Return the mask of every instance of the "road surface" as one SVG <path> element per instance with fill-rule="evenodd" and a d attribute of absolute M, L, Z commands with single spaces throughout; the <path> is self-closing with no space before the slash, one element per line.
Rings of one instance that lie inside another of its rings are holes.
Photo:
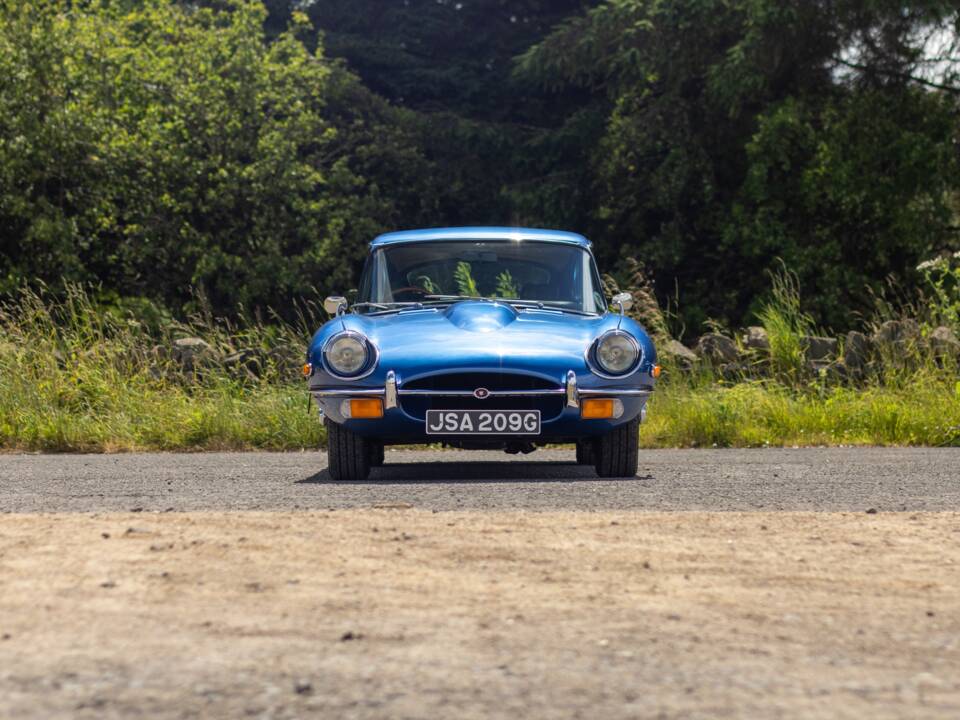
<path fill-rule="evenodd" d="M 366 482 L 337 482 L 325 471 L 325 452 L 72 455 L 0 455 L 0 512 L 58 512 L 345 509 L 400 503 L 427 510 L 496 510 L 775 511 L 786 510 L 841 511 L 931 511 L 960 509 L 960 448 L 810 448 L 800 449 L 700 450 L 643 450 L 636 479 L 600 480 L 591 469 L 574 465 L 572 450 L 542 450 L 520 457 L 491 452 L 439 451 L 387 451 L 387 465 L 374 470 Z"/>

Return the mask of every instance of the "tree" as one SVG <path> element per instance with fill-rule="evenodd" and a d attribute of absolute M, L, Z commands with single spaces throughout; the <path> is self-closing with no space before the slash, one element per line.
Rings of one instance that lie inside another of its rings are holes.
<path fill-rule="evenodd" d="M 0 137 L 11 139 L 0 145 L 0 275 L 9 287 L 23 281 L 97 280 L 124 293 L 152 296 L 175 306 L 188 300 L 193 289 L 201 289 L 219 310 L 232 311 L 238 304 L 286 307 L 295 295 L 349 286 L 370 235 L 396 221 L 397 216 L 413 217 L 429 206 L 431 192 L 418 193 L 417 177 L 428 175 L 415 130 L 404 116 L 370 94 L 346 70 L 308 50 L 297 36 L 303 22 L 266 43 L 262 28 L 266 14 L 259 2 L 236 0 L 216 9 L 186 7 L 150 0 L 128 10 L 104 1 L 81 8 L 70 2 L 5 6 L 0 19 Z"/>
<path fill-rule="evenodd" d="M 780 257 L 797 271 L 821 321 L 841 324 L 861 304 L 867 287 L 880 283 L 891 270 L 905 278 L 920 257 L 957 238 L 947 219 L 947 191 L 958 183 L 955 137 L 956 100 L 953 92 L 933 90 L 920 71 L 924 54 L 919 45 L 928 29 L 956 24 L 958 11 L 947 2 L 914 3 L 905 14 L 901 3 L 749 0 L 614 0 L 569 21 L 522 57 L 517 73 L 547 89 L 575 86 L 591 93 L 589 111 L 603 118 L 604 129 L 591 163 L 591 193 L 595 199 L 588 223 L 604 260 L 635 254 L 645 259 L 664 288 L 679 287 L 689 326 L 695 329 L 707 315 L 740 321 L 766 285 L 764 273 Z"/>

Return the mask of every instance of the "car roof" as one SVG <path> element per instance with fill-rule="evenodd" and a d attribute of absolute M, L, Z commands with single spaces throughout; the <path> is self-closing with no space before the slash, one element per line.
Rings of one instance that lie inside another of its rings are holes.
<path fill-rule="evenodd" d="M 515 227 L 451 227 L 411 230 L 385 233 L 375 238 L 370 244 L 371 248 L 402 243 L 437 241 L 506 240 L 551 242 L 576 245 L 586 248 L 590 248 L 590 242 L 582 235 L 576 233 L 563 231 Z"/>

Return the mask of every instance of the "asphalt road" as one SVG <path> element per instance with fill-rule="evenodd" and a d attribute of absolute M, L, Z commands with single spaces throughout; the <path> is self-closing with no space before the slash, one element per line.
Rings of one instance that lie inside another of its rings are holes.
<path fill-rule="evenodd" d="M 857 448 L 790 449 L 642 451 L 636 479 L 600 480 L 588 469 L 573 464 L 573 450 L 543 450 L 518 458 L 497 453 L 438 451 L 387 451 L 387 463 L 364 482 L 335 482 L 325 470 L 325 452 L 74 455 L 0 455 L 0 512 L 60 512 L 335 509 L 401 504 L 431 510 L 702 510 L 735 511 L 772 510 L 883 511 L 960 510 L 960 449 Z"/>

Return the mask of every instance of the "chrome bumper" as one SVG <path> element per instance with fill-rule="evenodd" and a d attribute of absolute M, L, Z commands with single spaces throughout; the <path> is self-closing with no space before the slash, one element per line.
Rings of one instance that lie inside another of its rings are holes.
<path fill-rule="evenodd" d="M 473 390 L 406 390 L 400 387 L 401 381 L 392 369 L 387 374 L 384 388 L 321 388 L 310 390 L 311 394 L 316 398 L 383 397 L 385 410 L 398 407 L 398 398 L 402 396 L 418 397 L 476 397 Z M 564 387 L 540 390 L 488 391 L 488 398 L 507 397 L 536 397 L 565 395 L 567 407 L 580 407 L 580 399 L 588 397 L 621 397 L 648 398 L 653 392 L 649 390 L 612 388 L 580 389 L 577 385 L 576 375 L 572 370 L 567 372 L 564 382 Z"/>

